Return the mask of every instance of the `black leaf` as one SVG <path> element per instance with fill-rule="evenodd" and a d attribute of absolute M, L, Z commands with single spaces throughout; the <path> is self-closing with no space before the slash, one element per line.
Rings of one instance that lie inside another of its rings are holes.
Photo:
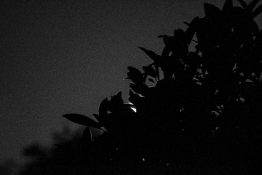
<path fill-rule="evenodd" d="M 190 42 L 191 42 L 194 35 L 197 30 L 199 23 L 199 17 L 195 17 L 191 22 L 190 24 L 186 23 L 188 25 L 188 29 L 185 31 L 188 45 Z"/>
<path fill-rule="evenodd" d="M 121 91 L 119 92 L 115 95 L 111 97 L 110 104 L 111 113 L 112 112 L 118 110 L 122 107 L 123 104 L 122 93 Z"/>
<path fill-rule="evenodd" d="M 72 113 L 70 114 L 66 114 L 62 116 L 69 120 L 73 122 L 81 125 L 90 126 L 97 128 L 100 128 L 101 126 L 101 125 L 92 119 L 80 114 L 76 114 Z"/>
<path fill-rule="evenodd" d="M 153 68 L 152 64 L 148 66 L 143 66 L 143 69 L 145 73 L 146 74 L 155 78 L 157 77 L 157 73 L 155 69 Z"/>
<path fill-rule="evenodd" d="M 133 82 L 139 84 L 144 82 L 144 78 L 142 73 L 137 69 L 131 66 L 128 67 L 129 72 L 126 74 L 128 75 L 128 79 L 132 80 Z"/>
<path fill-rule="evenodd" d="M 149 56 L 157 65 L 159 63 L 161 56 L 150 50 L 146 49 L 142 47 L 139 47 L 141 50 L 145 52 L 147 56 Z"/>
<path fill-rule="evenodd" d="M 220 16 L 221 14 L 221 12 L 219 8 L 211 4 L 207 3 L 204 4 L 204 9 L 206 16 L 212 17 L 216 17 L 215 18 Z"/>
<path fill-rule="evenodd" d="M 107 113 L 108 108 L 109 110 L 109 102 L 107 98 L 106 98 L 100 103 L 99 110 L 99 116 L 102 117 L 100 116 L 105 116 Z"/>

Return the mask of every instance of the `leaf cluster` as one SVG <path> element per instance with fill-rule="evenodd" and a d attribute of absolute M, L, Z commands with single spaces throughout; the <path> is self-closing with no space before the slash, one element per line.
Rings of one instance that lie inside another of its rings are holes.
<path fill-rule="evenodd" d="M 259 167 L 259 163 L 262 157 L 261 147 L 262 133 L 262 33 L 254 20 L 262 11 L 262 5 L 257 6 L 259 1 L 255 0 L 248 4 L 242 0 L 238 0 L 241 6 L 234 6 L 232 0 L 226 0 L 222 10 L 212 4 L 204 3 L 204 9 L 205 13 L 204 17 L 196 17 L 190 22 L 184 22 L 187 26 L 186 30 L 179 29 L 175 30 L 173 36 L 163 35 L 158 36 L 163 40 L 164 46 L 160 54 L 143 47 L 139 47 L 152 61 L 150 65 L 143 66 L 141 71 L 134 67 L 128 67 L 127 78 L 130 82 L 129 103 L 124 103 L 120 92 L 110 98 L 106 98 L 101 102 L 98 113 L 91 117 L 87 117 L 80 114 L 67 114 L 63 116 L 75 123 L 87 126 L 82 136 L 86 140 L 83 153 L 80 157 L 84 157 L 84 161 L 87 165 L 87 172 L 112 174 L 121 173 L 141 174 L 146 173 L 157 174 L 178 172 L 214 174 L 222 170 L 231 174 L 238 172 L 249 172 Z M 89 128 L 96 128 L 102 132 L 101 137 L 93 138 Z"/>

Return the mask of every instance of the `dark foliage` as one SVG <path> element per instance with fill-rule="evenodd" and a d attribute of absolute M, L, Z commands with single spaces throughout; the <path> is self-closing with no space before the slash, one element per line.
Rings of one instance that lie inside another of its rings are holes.
<path fill-rule="evenodd" d="M 35 173 L 30 174 L 57 174 L 58 169 L 63 168 L 63 174 L 161 174 L 191 174 L 254 174 L 260 166 L 262 158 L 261 144 L 262 134 L 262 32 L 253 19 L 262 12 L 262 5 L 256 7 L 259 0 L 254 0 L 249 4 L 239 0 L 241 7 L 233 6 L 232 0 L 226 0 L 222 10 L 211 4 L 204 4 L 205 17 L 195 17 L 190 23 L 184 23 L 189 27 L 185 30 L 174 30 L 174 36 L 160 35 L 165 45 L 161 55 L 142 47 L 138 47 L 152 60 L 152 64 L 143 67 L 143 72 L 133 67 L 128 67 L 128 78 L 130 82 L 129 104 L 124 103 L 120 93 L 110 98 L 106 98 L 101 102 L 98 114 L 94 114 L 96 121 L 78 114 L 65 115 L 69 120 L 87 126 L 83 135 L 74 146 L 65 143 L 54 151 L 51 165 L 42 167 L 47 173 Z M 93 138 L 89 127 L 94 127 L 101 131 L 101 137 Z M 30 175 L 28 168 L 24 174 Z M 49 158 L 43 160 L 49 161 Z"/>

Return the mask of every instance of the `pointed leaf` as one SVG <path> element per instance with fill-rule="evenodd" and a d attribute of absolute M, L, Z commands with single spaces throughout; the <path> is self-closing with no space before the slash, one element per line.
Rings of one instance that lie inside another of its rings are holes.
<path fill-rule="evenodd" d="M 155 69 L 153 68 L 152 64 L 148 66 L 143 66 L 143 69 L 145 73 L 146 74 L 155 78 L 157 77 L 157 73 Z"/>
<path fill-rule="evenodd" d="M 70 113 L 72 114 L 66 114 L 62 116 L 69 120 L 73 122 L 81 125 L 90 126 L 97 128 L 100 128 L 101 127 L 99 123 L 98 123 L 92 119 L 80 114 Z"/>
<path fill-rule="evenodd" d="M 192 40 L 194 35 L 197 30 L 199 23 L 199 17 L 195 17 L 191 22 L 192 23 L 188 24 L 188 29 L 184 32 L 186 33 L 187 43 L 189 44 Z"/>
<path fill-rule="evenodd" d="M 164 36 L 160 35 L 159 38 L 163 38 L 163 41 L 166 47 L 170 49 L 171 48 L 173 47 L 174 41 L 174 37 L 172 36 L 162 35 Z"/>
<path fill-rule="evenodd" d="M 158 63 L 161 57 L 161 56 L 150 50 L 146 49 L 142 47 L 138 47 L 143 51 L 144 51 L 146 55 L 150 57 L 154 62 Z"/>
<path fill-rule="evenodd" d="M 107 113 L 108 108 L 109 110 L 109 103 L 108 98 L 106 98 L 100 103 L 99 110 L 99 116 L 105 116 Z"/>
<path fill-rule="evenodd" d="M 204 4 L 204 9 L 206 16 L 215 17 L 221 16 L 220 15 L 221 12 L 219 8 L 211 4 L 207 3 Z"/>
<path fill-rule="evenodd" d="M 122 93 L 121 91 L 119 92 L 115 95 L 111 97 L 110 103 L 111 107 L 115 109 L 119 107 L 119 106 L 123 104 Z"/>
<path fill-rule="evenodd" d="M 131 66 L 128 67 L 129 72 L 126 74 L 128 75 L 128 79 L 132 80 L 134 83 L 140 83 L 144 82 L 144 78 L 142 73 L 137 69 Z"/>

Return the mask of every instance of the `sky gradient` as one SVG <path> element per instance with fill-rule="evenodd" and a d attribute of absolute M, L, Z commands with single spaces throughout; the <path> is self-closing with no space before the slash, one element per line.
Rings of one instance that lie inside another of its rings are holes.
<path fill-rule="evenodd" d="M 66 1 L 55 0 L 51 1 L 29 0 L 21 0 L 19 1 L 0 1 L 0 19 L 1 23 L 0 32 L 0 149 L 0 161 L 10 158 L 18 158 L 21 150 L 25 146 L 33 142 L 50 143 L 50 133 L 56 130 L 61 130 L 64 125 L 68 125 L 72 127 L 78 127 L 62 118 L 62 114 L 74 112 L 89 115 L 96 112 L 102 99 L 115 94 L 121 90 L 127 93 L 128 87 L 128 81 L 122 80 L 126 77 L 127 65 L 140 66 L 151 61 L 136 47 L 142 46 L 159 52 L 163 45 L 161 40 L 156 37 L 161 34 L 171 34 L 175 28 L 185 27 L 182 22 L 189 21 L 194 17 L 203 15 L 203 2 L 210 2 L 221 7 L 223 0 L 160 0 L 141 0 L 116 0 L 110 1 L 106 0 Z"/>

